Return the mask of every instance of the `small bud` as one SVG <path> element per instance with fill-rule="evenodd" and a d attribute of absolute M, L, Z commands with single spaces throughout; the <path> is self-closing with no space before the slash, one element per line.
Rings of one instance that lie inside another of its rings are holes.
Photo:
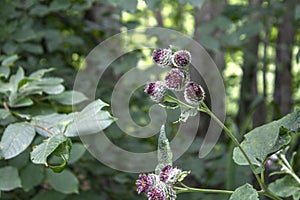
<path fill-rule="evenodd" d="M 165 78 L 166 84 L 166 86 L 168 89 L 178 91 L 183 90 L 184 87 L 189 80 L 190 78 L 189 74 L 187 71 L 178 69 L 179 68 L 173 68 L 175 69 L 171 69 L 168 74 L 167 74 Z"/>
<path fill-rule="evenodd" d="M 204 99 L 205 97 L 205 93 L 202 87 L 199 85 L 191 81 L 187 83 L 184 93 L 184 97 L 186 102 L 194 106 L 198 106 Z"/>
<path fill-rule="evenodd" d="M 156 64 L 157 63 L 160 67 L 164 68 L 172 65 L 172 60 L 171 62 L 172 57 L 172 53 L 171 49 L 158 49 L 154 50 L 152 54 L 152 58 Z"/>
<path fill-rule="evenodd" d="M 177 51 L 173 54 L 172 58 L 172 62 L 175 67 L 182 68 L 186 67 L 191 61 L 191 55 L 189 51 L 185 50 L 181 50 Z"/>
<path fill-rule="evenodd" d="M 166 94 L 166 87 L 164 83 L 160 81 L 155 81 L 157 82 L 152 82 L 147 84 L 144 90 L 145 93 L 149 94 L 151 99 L 155 102 L 157 103 L 162 102 Z"/>

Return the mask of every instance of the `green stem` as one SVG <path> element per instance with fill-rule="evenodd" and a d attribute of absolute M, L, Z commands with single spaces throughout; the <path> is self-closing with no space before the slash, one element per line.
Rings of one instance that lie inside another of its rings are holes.
<path fill-rule="evenodd" d="M 224 190 L 208 189 L 193 188 L 185 185 L 186 184 L 180 183 L 183 187 L 184 188 L 180 187 L 174 187 L 174 189 L 177 189 L 177 194 L 181 193 L 194 192 L 208 193 L 223 194 L 232 194 L 233 192 L 234 191 Z"/>
<path fill-rule="evenodd" d="M 286 158 L 285 155 L 281 154 L 279 154 L 279 156 L 286 168 L 288 174 L 292 176 L 298 183 L 300 186 L 300 178 L 297 176 L 289 163 Z"/>
<path fill-rule="evenodd" d="M 235 144 L 240 150 L 244 156 L 248 163 L 252 171 L 260 186 L 263 191 L 262 195 L 263 194 L 275 200 L 280 200 L 280 198 L 279 198 L 274 195 L 269 191 L 268 190 L 261 179 L 260 178 L 255 172 L 255 168 L 247 154 L 241 146 L 240 144 L 235 137 L 231 132 L 214 114 L 203 101 L 201 102 L 202 108 L 199 106 L 198 110 L 206 113 L 214 119 L 220 127 L 222 127 L 226 134 Z"/>
<path fill-rule="evenodd" d="M 168 94 L 166 95 L 164 100 L 166 101 L 178 103 L 180 105 L 186 108 L 195 109 L 196 109 L 196 108 L 185 103 L 172 96 L 171 96 Z"/>

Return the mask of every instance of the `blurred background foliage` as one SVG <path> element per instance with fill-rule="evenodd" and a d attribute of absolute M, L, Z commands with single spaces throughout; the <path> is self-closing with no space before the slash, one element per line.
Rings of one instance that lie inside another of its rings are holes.
<path fill-rule="evenodd" d="M 134 28 L 158 26 L 173 29 L 190 36 L 205 47 L 222 73 L 227 93 L 226 101 L 227 123 L 240 139 L 249 130 L 259 125 L 279 118 L 288 113 L 295 107 L 300 105 L 300 67 L 299 63 L 300 55 L 300 3 L 296 0 L 161 0 L 10 0 L 0 0 L 0 61 L 10 56 L 18 54 L 18 60 L 9 65 L 12 71 L 16 71 L 18 66 L 22 66 L 27 74 L 42 68 L 57 68 L 52 74 L 64 79 L 68 89 L 72 89 L 76 73 L 87 54 L 98 44 L 114 34 Z M 80 156 L 77 162 L 71 163 L 68 169 L 62 176 L 63 184 L 68 184 L 68 170 L 73 172 L 79 181 L 79 193 L 50 187 L 49 180 L 33 176 L 38 182 L 27 189 L 21 188 L 1 193 L 1 199 L 57 199 L 142 199 L 135 192 L 135 180 L 138 174 L 130 174 L 110 169 L 79 148 Z M 253 177 L 247 168 L 236 166 L 231 159 L 232 145 L 227 138 L 222 137 L 211 153 L 203 159 L 197 158 L 201 140 L 200 132 L 205 129 L 205 116 L 203 118 L 198 137 L 189 149 L 176 163 L 181 168 L 193 171 L 188 181 L 191 186 L 207 188 L 223 188 L 232 189 L 246 182 L 251 182 Z M 110 103 L 111 92 L 116 81 L 131 68 L 137 67 L 140 63 L 148 59 L 152 52 L 135 51 L 118 60 L 107 70 L 97 91 L 97 97 Z M 114 142 L 127 149 L 135 151 L 135 147 L 144 147 L 138 151 L 146 151 L 156 148 L 156 137 L 145 140 L 132 140 L 114 124 L 105 131 Z M 141 89 L 135 92 L 130 105 L 132 118 L 139 124 L 147 124 L 149 120 L 147 112 L 153 103 L 144 95 Z M 0 166 L 11 165 L 21 170 L 30 170 L 29 158 L 21 155 L 9 161 L 0 161 Z M 181 194 L 178 199 L 225 199 L 229 197 L 218 195 L 203 195 L 197 194 Z M 291 151 L 300 150 L 299 137 L 295 136 Z M 62 112 L 70 112 L 69 108 L 57 108 L 57 105 L 49 105 Z M 168 120 L 173 122 L 179 113 L 172 114 Z M 172 126 L 175 134 L 176 125 L 169 124 L 169 132 Z M 299 176 L 300 166 L 299 159 L 296 166 Z M 38 173 L 40 166 L 33 169 Z"/>

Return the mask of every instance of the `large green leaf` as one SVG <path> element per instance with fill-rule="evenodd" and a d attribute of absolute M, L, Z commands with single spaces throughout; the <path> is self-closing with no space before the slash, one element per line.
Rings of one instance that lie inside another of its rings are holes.
<path fill-rule="evenodd" d="M 70 171 L 69 170 L 65 170 L 60 173 L 55 173 L 50 170 L 47 170 L 47 176 L 49 184 L 57 191 L 61 192 L 65 194 L 76 193 L 78 193 L 79 182 L 76 176 Z"/>
<path fill-rule="evenodd" d="M 56 95 L 52 95 L 48 97 L 48 99 L 56 101 L 61 104 L 66 105 L 72 105 L 80 103 L 86 100 L 87 100 L 87 98 L 83 93 L 76 91 L 66 91 Z"/>
<path fill-rule="evenodd" d="M 157 164 L 155 171 L 157 175 L 161 170 L 163 168 L 166 166 L 172 166 L 172 150 L 171 152 L 169 141 L 167 137 L 166 138 L 165 127 L 164 124 L 161 128 L 160 133 L 158 140 L 158 161 L 158 166 Z"/>
<path fill-rule="evenodd" d="M 7 167 L 0 168 L 0 191 L 9 191 L 19 187 L 21 187 L 21 181 L 18 174 L 18 170 L 16 168 L 9 166 L 5 166 Z"/>
<path fill-rule="evenodd" d="M 235 190 L 233 194 L 231 196 L 229 200 L 259 200 L 257 191 L 249 184 L 244 184 L 246 185 L 241 186 Z"/>
<path fill-rule="evenodd" d="M 21 170 L 20 174 L 22 182 L 22 188 L 23 188 L 26 193 L 34 187 L 38 185 L 43 181 L 44 177 L 44 169 L 42 166 L 36 165 L 29 163 L 26 167 Z"/>
<path fill-rule="evenodd" d="M 272 182 L 269 186 L 269 190 L 275 194 L 281 197 L 288 197 L 294 195 L 294 196 L 298 195 L 299 197 L 300 193 L 300 184 L 296 181 L 289 175 L 287 175 L 282 178 L 278 179 L 274 182 Z"/>
<path fill-rule="evenodd" d="M 71 137 L 83 135 L 94 134 L 99 132 L 106 128 L 112 123 L 116 120 L 112 117 L 108 111 L 105 111 L 101 110 L 104 106 L 108 106 L 109 105 L 105 103 L 99 99 L 95 101 L 94 101 L 84 108 L 81 112 L 73 114 L 73 123 L 69 124 L 65 133 L 65 135 Z"/>
<path fill-rule="evenodd" d="M 1 140 L 1 148 L 5 159 L 9 159 L 14 157 L 18 155 L 26 149 L 31 143 L 35 135 L 35 131 L 33 126 L 27 123 L 16 123 L 8 126 L 5 130 Z"/>
<path fill-rule="evenodd" d="M 37 125 L 36 129 L 37 133 L 46 137 L 51 137 L 51 134 L 48 132 L 50 131 L 55 134 L 63 133 L 64 132 L 67 125 L 73 120 L 71 115 L 54 113 L 53 114 L 47 115 L 41 115 L 33 117 L 32 122 L 33 124 Z M 39 128 L 39 127 L 43 127 L 44 128 Z"/>
<path fill-rule="evenodd" d="M 240 144 L 245 151 L 253 164 L 259 167 L 263 167 L 264 162 L 269 155 L 281 149 L 290 142 L 289 131 L 296 131 L 299 129 L 300 117 L 300 109 L 296 109 L 293 113 L 287 115 L 279 120 L 269 123 L 254 129 L 245 135 L 245 140 Z M 240 150 L 236 147 L 234 150 L 233 158 L 236 163 L 240 165 L 248 165 L 247 161 L 242 154 Z"/>
<path fill-rule="evenodd" d="M 33 163 L 38 164 L 43 164 L 47 165 L 47 158 L 55 151 L 58 146 L 67 140 L 67 136 L 66 138 L 63 134 L 56 134 L 56 135 L 45 140 L 44 141 L 44 142 L 35 147 L 31 153 L 31 159 Z"/>

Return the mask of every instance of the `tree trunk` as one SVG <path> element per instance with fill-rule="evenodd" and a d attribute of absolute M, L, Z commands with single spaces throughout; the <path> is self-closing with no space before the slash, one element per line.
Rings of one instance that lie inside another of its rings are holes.
<path fill-rule="evenodd" d="M 294 12 L 296 5 L 297 0 L 286 1 L 288 4 L 282 17 L 282 21 L 280 23 L 278 27 L 278 31 L 276 51 L 276 62 L 275 81 L 274 98 L 274 102 L 278 107 L 280 112 L 278 116 L 274 115 L 274 118 L 277 118 L 290 112 L 292 107 L 292 74 L 291 70 L 292 62 L 292 49 L 295 38 L 295 27 L 293 27 L 292 22 L 294 18 Z"/>
<path fill-rule="evenodd" d="M 243 73 L 242 78 L 240 92 L 239 109 L 236 122 L 241 131 L 241 135 L 246 131 L 249 126 L 250 121 L 247 120 L 248 115 L 252 113 L 252 109 L 251 105 L 257 97 L 258 93 L 257 88 L 257 63 L 259 59 L 258 56 L 258 46 L 261 41 L 258 34 L 249 39 L 249 40 L 243 49 L 244 54 L 243 59 L 243 64 L 242 69 Z M 261 4 L 261 0 L 249 0 L 249 6 L 255 7 L 259 7 Z M 258 20 L 261 16 L 257 16 L 257 13 L 253 13 L 255 14 L 249 16 L 249 21 L 254 21 Z M 252 118 L 252 122 L 256 121 L 257 113 L 255 111 Z M 262 112 L 260 117 L 264 117 Z"/>

